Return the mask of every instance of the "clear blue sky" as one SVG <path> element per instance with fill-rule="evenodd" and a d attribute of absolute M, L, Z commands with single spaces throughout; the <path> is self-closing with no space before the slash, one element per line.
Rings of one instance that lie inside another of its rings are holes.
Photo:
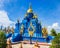
<path fill-rule="evenodd" d="M 0 7 L 0 10 L 2 10 L 6 11 L 10 20 L 14 22 L 15 22 L 19 17 L 21 21 L 23 19 L 26 12 L 29 7 L 29 3 L 33 4 L 32 5 L 32 8 L 35 14 L 36 12 L 37 15 L 40 22 L 41 20 L 42 26 L 53 26 L 54 23 L 58 23 L 59 25 L 57 26 L 60 26 L 60 0 L 6 0 L 4 1 L 5 0 L 1 1 L 4 3 L 0 3 L 4 5 Z"/>

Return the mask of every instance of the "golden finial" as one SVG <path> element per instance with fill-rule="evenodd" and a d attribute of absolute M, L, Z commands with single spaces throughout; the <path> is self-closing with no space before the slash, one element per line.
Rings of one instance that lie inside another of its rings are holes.
<path fill-rule="evenodd" d="M 32 13 L 33 12 L 32 7 L 30 2 L 29 9 L 28 8 L 27 13 Z"/>
<path fill-rule="evenodd" d="M 35 13 L 33 17 L 34 18 L 35 18 L 36 20 L 37 16 Z"/>

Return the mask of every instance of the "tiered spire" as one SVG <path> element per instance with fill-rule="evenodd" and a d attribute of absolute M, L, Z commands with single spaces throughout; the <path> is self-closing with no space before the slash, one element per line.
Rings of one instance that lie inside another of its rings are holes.
<path fill-rule="evenodd" d="M 27 13 L 32 13 L 33 12 L 31 4 L 29 6 L 29 10 L 28 8 Z"/>

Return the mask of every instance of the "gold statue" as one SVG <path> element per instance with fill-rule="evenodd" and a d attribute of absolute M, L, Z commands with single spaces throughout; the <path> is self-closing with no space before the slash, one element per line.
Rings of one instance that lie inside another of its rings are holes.
<path fill-rule="evenodd" d="M 43 28 L 42 29 L 43 37 L 46 38 L 48 34 L 47 28 L 45 27 Z"/>

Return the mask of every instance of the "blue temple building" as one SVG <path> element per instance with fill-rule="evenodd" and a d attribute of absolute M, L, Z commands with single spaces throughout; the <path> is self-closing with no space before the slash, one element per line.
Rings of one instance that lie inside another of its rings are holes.
<path fill-rule="evenodd" d="M 46 42 L 47 38 L 43 38 L 42 33 L 42 28 L 41 24 L 38 20 L 36 13 L 35 15 L 32 9 L 31 5 L 30 4 L 29 8 L 26 13 L 22 21 L 23 22 L 19 22 L 19 19 L 15 25 L 14 34 L 12 36 L 12 42 L 15 42 L 25 40 L 30 40 L 30 35 L 32 37 L 32 41 L 37 41 L 38 40 L 40 42 Z M 48 40 L 49 40 L 49 39 L 48 38 Z"/>

